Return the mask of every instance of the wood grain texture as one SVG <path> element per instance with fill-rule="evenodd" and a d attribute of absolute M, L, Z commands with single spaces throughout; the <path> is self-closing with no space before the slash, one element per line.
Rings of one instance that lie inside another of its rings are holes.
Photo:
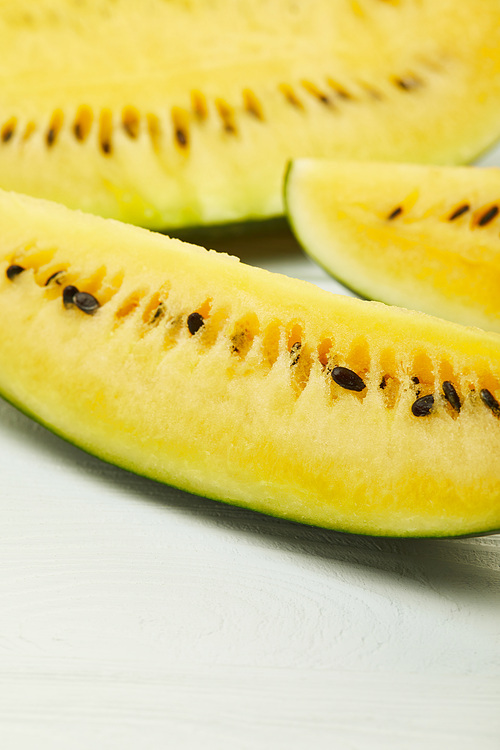
<path fill-rule="evenodd" d="M 166 747 L 184 750 L 301 750 L 305 748 L 345 750 L 414 750 L 452 747 L 456 750 L 500 750 L 500 536 L 457 540 L 388 540 L 344 535 L 269 518 L 164 487 L 98 461 L 52 435 L 2 401 L 0 405 L 0 747 L 9 750 L 146 750 Z M 303 257 L 288 235 L 281 230 L 253 242 L 238 240 L 243 259 L 308 279 L 334 289 L 324 274 Z"/>

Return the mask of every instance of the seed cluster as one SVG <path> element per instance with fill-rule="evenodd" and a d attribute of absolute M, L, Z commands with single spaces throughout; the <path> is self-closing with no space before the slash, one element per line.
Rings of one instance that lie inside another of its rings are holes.
<path fill-rule="evenodd" d="M 87 104 L 81 104 L 70 118 L 61 108 L 55 109 L 50 115 L 43 137 L 48 150 L 54 149 L 61 140 L 61 134 L 65 128 L 78 142 L 85 142 L 93 131 L 97 136 L 97 144 L 103 156 L 110 156 L 116 148 L 116 132 L 119 128 L 130 140 L 137 141 L 143 133 L 149 137 L 154 150 L 157 150 L 164 133 L 169 133 L 174 146 L 181 152 L 187 153 L 191 143 L 193 128 L 202 126 L 212 112 L 218 120 L 223 132 L 230 136 L 237 136 L 240 131 L 240 115 L 262 123 L 266 121 L 265 107 L 257 94 L 251 88 L 243 88 L 240 93 L 240 102 L 229 103 L 223 96 L 215 96 L 211 102 L 201 90 L 190 90 L 190 106 L 171 106 L 168 120 L 150 112 L 141 112 L 136 106 L 126 105 L 119 114 L 106 107 L 97 112 Z M 390 99 L 393 92 L 408 95 L 419 91 L 429 84 L 428 71 L 437 72 L 436 66 L 419 61 L 404 73 L 388 75 L 374 83 L 352 79 L 347 85 L 338 81 L 336 77 L 325 75 L 320 82 L 302 78 L 293 83 L 283 82 L 277 84 L 274 94 L 296 110 L 305 110 L 312 101 L 318 102 L 328 110 L 335 112 L 343 112 L 342 105 L 379 102 Z M 38 129 L 38 124 L 32 120 L 22 124 L 15 115 L 4 120 L 0 128 L 0 144 L 10 144 L 17 140 L 25 143 Z"/>
<path fill-rule="evenodd" d="M 74 284 L 66 284 L 62 289 L 62 302 L 65 309 L 75 308 L 88 315 L 95 314 L 101 305 L 95 296 L 85 291 L 81 291 Z M 328 367 L 324 365 L 333 382 L 343 389 L 361 394 L 367 387 L 361 376 L 353 370 L 344 366 Z M 247 350 L 255 334 L 248 330 L 248 322 L 239 326 L 231 338 L 231 353 L 240 355 Z M 416 417 L 425 417 L 432 413 L 436 405 L 435 394 L 420 395 L 420 388 L 416 393 L 417 397 L 411 406 L 411 412 Z M 442 395 L 451 408 L 458 414 L 461 410 L 462 404 L 459 394 L 451 381 L 445 380 L 442 384 Z M 301 341 L 292 339 L 289 344 L 289 365 L 296 370 L 308 355 Z M 155 306 L 149 308 L 149 313 L 142 319 L 150 326 L 156 326 L 165 315 L 165 306 L 158 293 L 155 297 Z M 190 335 L 194 336 L 206 325 L 206 316 L 199 311 L 193 311 L 186 317 L 185 322 Z M 495 416 L 500 418 L 500 405 L 489 389 L 483 388 L 480 392 L 481 401 Z M 12 282 L 27 269 L 18 263 L 12 263 L 6 270 L 6 276 Z M 119 311 L 115 314 L 120 318 L 138 308 L 139 297 L 132 300 L 128 300 L 123 307 L 124 312 Z M 64 278 L 64 272 L 59 270 L 51 274 L 45 282 L 44 286 L 54 283 L 61 285 L 61 278 Z M 389 375 L 384 375 L 378 387 L 383 390 L 387 388 Z M 411 381 L 415 386 L 420 384 L 419 376 L 412 376 Z"/>
<path fill-rule="evenodd" d="M 471 226 L 476 227 L 483 228 L 491 224 L 497 217 L 500 213 L 500 202 L 484 206 L 476 211 L 471 219 Z M 453 222 L 472 210 L 470 202 L 462 202 L 451 211 L 446 217 L 447 222 Z M 386 221 L 392 221 L 404 214 L 404 205 L 398 204 L 386 216 Z"/>
<path fill-rule="evenodd" d="M 63 305 L 67 308 L 75 306 L 83 312 L 90 315 L 96 312 L 100 305 L 97 299 L 91 293 L 79 291 L 75 285 L 68 285 L 63 288 L 62 297 Z M 23 266 L 16 264 L 11 264 L 6 271 L 7 278 L 12 281 L 23 272 L 26 270 Z M 46 281 L 44 286 L 48 286 L 51 282 L 56 280 L 63 273 L 59 271 L 51 275 Z"/>
<path fill-rule="evenodd" d="M 96 298 L 88 292 L 79 291 L 78 288 L 73 285 L 66 285 L 63 290 L 63 303 L 66 308 L 68 308 L 74 305 L 83 312 L 90 315 L 94 314 L 100 306 Z"/>

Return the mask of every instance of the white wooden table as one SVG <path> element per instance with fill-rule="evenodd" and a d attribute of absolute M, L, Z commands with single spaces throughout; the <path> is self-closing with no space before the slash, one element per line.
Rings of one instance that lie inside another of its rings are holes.
<path fill-rule="evenodd" d="M 500 750 L 500 536 L 458 540 L 386 540 L 344 535 L 269 518 L 164 487 L 100 462 L 54 436 L 0 401 L 0 749 L 5 750 L 255 750 L 421 750 Z M 329 289 L 338 289 L 286 236 L 271 235 L 224 243 L 236 247 L 244 260 L 309 280 Z M 483 163 L 500 163 L 499 151 Z"/>

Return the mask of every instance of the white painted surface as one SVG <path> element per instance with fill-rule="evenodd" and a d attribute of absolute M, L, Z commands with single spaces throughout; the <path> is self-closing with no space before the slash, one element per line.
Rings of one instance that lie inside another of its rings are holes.
<path fill-rule="evenodd" d="M 141 750 L 172 748 L 183 750 L 325 749 L 344 750 L 500 750 L 500 536 L 459 540 L 385 540 L 343 535 L 272 519 L 164 487 L 102 463 L 59 439 L 0 401 L 1 542 L 0 547 L 0 749 L 5 750 Z M 237 242 L 244 260 L 307 279 L 331 289 L 339 289 L 283 235 Z"/>

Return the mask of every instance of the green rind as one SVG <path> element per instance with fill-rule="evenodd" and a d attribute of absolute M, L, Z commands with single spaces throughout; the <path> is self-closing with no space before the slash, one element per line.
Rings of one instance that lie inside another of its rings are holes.
<path fill-rule="evenodd" d="M 166 228 L 160 232 L 177 238 L 184 242 L 201 245 L 217 250 L 219 245 L 224 245 L 229 241 L 236 244 L 243 239 L 245 243 L 254 238 L 279 234 L 289 227 L 285 214 L 266 217 L 247 217 L 235 222 L 208 224 L 199 224 L 187 226 Z"/>

